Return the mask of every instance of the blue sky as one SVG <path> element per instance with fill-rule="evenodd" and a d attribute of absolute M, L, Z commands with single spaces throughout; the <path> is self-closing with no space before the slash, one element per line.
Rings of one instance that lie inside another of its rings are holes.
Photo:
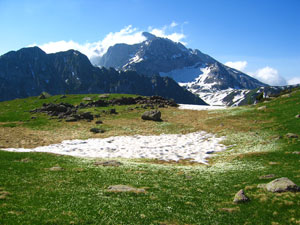
<path fill-rule="evenodd" d="M 222 62 L 235 67 L 263 81 L 275 84 L 294 83 L 300 83 L 300 0 L 294 0 L 196 0 L 102 0 L 14 0 L 0 0 L 0 55 L 12 50 L 17 50 L 25 46 L 38 45 L 48 52 L 63 50 L 68 47 L 76 48 L 89 55 L 91 50 L 100 49 L 104 51 L 110 45 L 118 41 L 131 43 L 140 41 L 139 31 L 150 31 L 158 35 L 172 38 L 177 41 L 182 41 L 190 48 L 196 48 Z"/>

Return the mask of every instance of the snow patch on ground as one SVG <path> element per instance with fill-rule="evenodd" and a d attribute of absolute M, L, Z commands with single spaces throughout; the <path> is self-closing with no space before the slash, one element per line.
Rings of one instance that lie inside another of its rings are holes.
<path fill-rule="evenodd" d="M 205 110 L 211 110 L 226 109 L 226 107 L 224 106 L 215 106 L 199 105 L 193 105 L 183 104 L 179 104 L 179 109 L 188 110 L 196 110 L 200 111 Z"/>
<path fill-rule="evenodd" d="M 143 136 L 139 135 L 131 136 L 118 136 L 100 139 L 74 140 L 66 140 L 59 144 L 56 144 L 29 149 L 19 148 L 8 148 L 2 150 L 14 152 L 44 152 L 67 155 L 79 157 L 116 158 L 145 158 L 163 160 L 168 161 L 172 160 L 176 161 L 186 159 L 201 163 L 207 163 L 207 158 L 213 153 L 223 151 L 227 148 L 222 144 L 219 143 L 224 140 L 224 137 L 217 137 L 212 134 L 201 131 L 184 135 L 180 134 L 164 134 L 157 136 Z"/>

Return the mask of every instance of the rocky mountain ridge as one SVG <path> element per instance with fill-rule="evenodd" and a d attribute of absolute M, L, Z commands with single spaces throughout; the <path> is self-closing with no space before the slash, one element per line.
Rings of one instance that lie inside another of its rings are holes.
<path fill-rule="evenodd" d="M 39 95 L 43 91 L 53 94 L 66 94 L 103 93 L 118 93 L 137 94 L 149 96 L 154 95 L 159 95 L 166 98 L 173 98 L 177 103 L 198 104 L 207 104 L 198 97 L 178 85 L 173 79 L 156 75 L 150 76 L 143 76 L 134 71 L 118 71 L 112 68 L 107 69 L 93 66 L 87 57 L 78 51 L 72 50 L 50 54 L 47 54 L 38 47 L 22 48 L 17 51 L 12 51 L 0 56 L 0 101 Z"/>

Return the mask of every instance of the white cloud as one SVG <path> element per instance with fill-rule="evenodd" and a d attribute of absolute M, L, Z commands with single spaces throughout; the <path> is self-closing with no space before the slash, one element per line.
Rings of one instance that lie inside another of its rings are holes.
<path fill-rule="evenodd" d="M 225 65 L 238 70 L 240 71 L 244 71 L 244 69 L 245 69 L 247 65 L 247 61 L 238 61 L 234 62 L 231 61 L 227 62 L 226 61 Z"/>
<path fill-rule="evenodd" d="M 248 74 L 254 78 L 264 83 L 274 86 L 279 86 L 286 85 L 287 83 L 285 79 L 283 77 L 279 75 L 279 72 L 275 69 L 268 66 L 266 66 L 266 67 L 258 69 L 257 71 L 253 72 L 246 72 Z M 234 61 L 236 62 L 229 61 L 224 64 L 232 68 L 245 72 L 245 70 L 248 64 L 248 62 L 246 61 Z M 300 78 L 297 80 L 292 80 L 289 82 L 299 82 L 300 84 Z"/>
<path fill-rule="evenodd" d="M 140 43 L 147 39 L 142 35 L 143 31 L 138 30 L 138 28 L 135 28 L 131 25 L 129 25 L 117 32 L 111 32 L 105 36 L 103 40 L 100 40 L 96 42 L 80 44 L 72 40 L 68 41 L 63 40 L 55 42 L 51 42 L 39 45 L 38 46 L 43 50 L 48 53 L 52 53 L 74 49 L 79 51 L 86 55 L 91 59 L 91 58 L 103 55 L 109 47 L 119 43 L 133 44 Z M 174 21 L 169 25 L 165 26 L 161 28 L 155 28 L 149 27 L 148 30 L 151 33 L 159 37 L 168 38 L 176 42 L 180 42 L 185 44 L 187 43 L 181 41 L 187 37 L 182 32 L 178 33 L 179 32 L 174 32 L 174 28 L 179 25 Z M 37 44 L 33 44 L 32 46 L 37 46 Z"/>
<path fill-rule="evenodd" d="M 173 21 L 170 25 L 170 27 L 176 27 L 178 24 L 177 23 Z"/>
<path fill-rule="evenodd" d="M 66 51 L 72 49 L 78 50 L 79 51 L 88 56 L 94 55 L 92 45 L 94 44 L 88 43 L 82 45 L 71 40 L 72 41 L 66 41 L 62 40 L 64 41 L 50 42 L 45 44 L 39 45 L 38 46 L 43 50 L 48 53 L 53 53 L 61 51 Z M 36 44 L 32 44 L 34 45 L 30 45 L 30 47 L 32 46 L 36 46 Z"/>
<path fill-rule="evenodd" d="M 175 32 L 168 34 L 169 32 L 167 31 L 171 30 L 178 25 L 177 23 L 173 22 L 171 24 L 167 26 L 163 26 L 162 28 L 154 28 L 150 27 L 148 28 L 149 32 L 159 37 L 167 38 L 175 42 L 180 42 L 185 45 L 188 43 L 184 42 L 183 43 L 183 39 L 187 38 L 186 37 L 183 32 L 182 29 L 180 33 L 179 32 Z"/>
<path fill-rule="evenodd" d="M 296 77 L 292 78 L 287 81 L 288 85 L 300 84 L 300 77 Z"/>
<path fill-rule="evenodd" d="M 287 83 L 285 79 L 279 75 L 278 71 L 276 69 L 266 66 L 266 67 L 259 69 L 255 72 L 253 73 L 249 72 L 248 74 L 257 79 L 267 84 L 275 86 L 279 86 L 286 85 Z"/>

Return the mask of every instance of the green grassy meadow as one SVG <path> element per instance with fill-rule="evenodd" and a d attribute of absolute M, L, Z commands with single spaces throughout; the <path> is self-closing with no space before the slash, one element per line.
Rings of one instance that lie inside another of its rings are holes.
<path fill-rule="evenodd" d="M 136 224 L 158 224 L 162 225 L 199 224 L 300 224 L 300 193 L 287 192 L 283 193 L 271 193 L 257 187 L 258 184 L 267 183 L 276 178 L 287 177 L 300 186 L 300 146 L 300 138 L 287 138 L 286 133 L 294 133 L 300 135 L 300 118 L 295 117 L 300 111 L 300 90 L 296 90 L 287 97 L 281 97 L 253 106 L 247 106 L 215 111 L 188 111 L 170 107 L 161 109 L 163 122 L 141 121 L 140 116 L 144 109 L 133 106 L 116 106 L 117 116 L 100 113 L 108 108 L 96 108 L 84 109 L 99 114 L 103 124 L 98 126 L 106 130 L 104 134 L 90 134 L 89 129 L 96 126 L 93 121 L 89 123 L 83 121 L 68 123 L 51 119 L 42 113 L 33 115 L 27 112 L 48 102 L 66 102 L 77 105 L 87 96 L 97 99 L 97 95 L 69 95 L 64 99 L 54 96 L 47 99 L 38 99 L 34 97 L 4 102 L 0 102 L 0 147 L 34 147 L 40 144 L 58 143 L 61 139 L 103 137 L 118 135 L 177 133 L 186 133 L 203 130 L 227 137 L 224 142 L 229 149 L 212 157 L 209 165 L 197 164 L 185 162 L 173 163 L 164 163 L 153 160 L 117 159 L 124 164 L 118 167 L 106 167 L 93 165 L 98 159 L 87 159 L 43 153 L 17 153 L 0 151 L 0 224 Z M 108 186 L 122 184 L 145 189 L 147 193 L 116 193 L 107 191 Z M 242 204 L 233 204 L 233 197 L 239 189 L 244 189 L 246 194 L 252 200 Z M 260 179 L 261 175 L 275 174 L 273 179 Z M 63 170 L 53 171 L 49 168 L 60 166 Z M 110 95 L 109 98 L 117 98 L 124 95 Z M 258 109 L 263 106 L 267 108 Z"/>

